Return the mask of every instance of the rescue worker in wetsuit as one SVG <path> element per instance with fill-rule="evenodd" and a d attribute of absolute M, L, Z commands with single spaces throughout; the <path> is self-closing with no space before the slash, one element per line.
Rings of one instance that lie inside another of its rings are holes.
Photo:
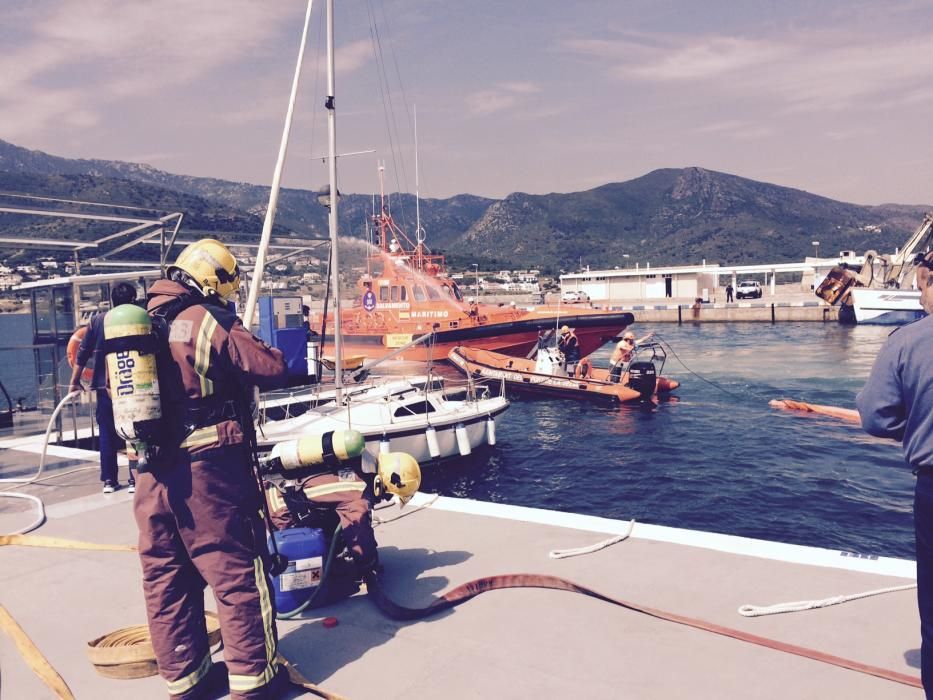
<path fill-rule="evenodd" d="M 354 563 L 356 580 L 362 580 L 369 573 L 377 570 L 379 565 L 377 546 L 372 524 L 372 506 L 378 501 L 398 496 L 401 505 L 407 503 L 420 487 L 421 471 L 417 461 L 405 452 L 379 454 L 376 475 L 368 474 L 362 470 L 362 460 L 358 459 L 337 468 L 334 473 L 320 474 L 303 479 L 285 481 L 279 485 L 266 481 L 266 496 L 273 525 L 280 530 L 297 526 L 333 529 L 333 523 L 322 522 L 320 514 L 311 513 L 309 507 L 334 512 L 339 520 L 342 539 Z"/>
<path fill-rule="evenodd" d="M 169 278 L 157 281 L 149 290 L 147 310 L 152 317 L 162 316 L 167 324 L 167 347 L 159 357 L 159 380 L 165 427 L 161 454 L 152 460 L 147 472 L 138 474 L 134 509 L 139 531 L 139 547 L 150 634 L 160 670 L 172 698 L 200 698 L 228 682 L 231 699 L 276 698 L 285 680 L 277 671 L 274 599 L 270 594 L 265 530 L 259 514 L 263 498 L 253 474 L 250 448 L 244 438 L 244 423 L 252 420 L 246 408 L 254 385 L 264 390 L 284 385 L 287 370 L 281 354 L 251 334 L 226 304 L 239 288 L 239 269 L 233 256 L 222 243 L 208 238 L 186 247 L 168 270 Z M 213 667 L 205 626 L 203 588 L 209 584 L 216 600 L 226 663 Z"/>
<path fill-rule="evenodd" d="M 569 326 L 565 325 L 561 327 L 561 334 L 558 340 L 558 349 L 562 353 L 564 360 L 564 369 L 568 375 L 573 376 L 575 371 L 576 365 L 580 359 L 580 350 L 579 341 L 573 330 Z"/>
<path fill-rule="evenodd" d="M 918 260 L 917 281 L 921 294 L 920 303 L 928 315 L 924 318 L 902 327 L 892 333 L 878 353 L 866 384 L 855 400 L 863 427 L 870 435 L 902 441 L 905 460 L 916 476 L 914 504 L 918 603 L 921 628 L 921 676 L 927 699 L 933 700 L 933 355 L 930 351 L 933 335 L 933 252 Z"/>

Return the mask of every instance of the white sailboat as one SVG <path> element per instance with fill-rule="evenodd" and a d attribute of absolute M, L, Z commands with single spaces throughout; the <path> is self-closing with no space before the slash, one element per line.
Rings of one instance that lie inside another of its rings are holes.
<path fill-rule="evenodd" d="M 494 393 L 488 385 L 475 382 L 470 378 L 459 386 L 445 386 L 429 373 L 426 380 L 389 379 L 345 386 L 343 349 L 341 335 L 341 309 L 339 301 L 334 304 L 335 335 L 334 360 L 335 383 L 332 391 L 315 399 L 300 415 L 294 415 L 307 397 L 282 396 L 266 398 L 262 404 L 267 411 L 284 409 L 286 417 L 261 423 L 258 432 L 261 447 L 269 448 L 276 443 L 333 430 L 355 429 L 361 432 L 367 442 L 363 465 L 373 467 L 379 451 L 400 451 L 409 453 L 420 462 L 467 455 L 484 444 L 495 445 L 496 419 L 510 406 L 501 384 Z M 337 184 L 337 172 L 333 0 L 327 0 L 327 61 L 328 159 L 329 179 L 327 205 L 331 253 L 332 288 L 339 291 L 338 219 L 339 191 Z M 268 215 L 264 235 L 271 225 Z M 292 103 L 298 80 L 296 75 Z"/>

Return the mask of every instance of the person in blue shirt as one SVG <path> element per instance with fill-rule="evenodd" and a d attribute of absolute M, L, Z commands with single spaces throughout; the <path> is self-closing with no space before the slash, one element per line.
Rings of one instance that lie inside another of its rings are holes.
<path fill-rule="evenodd" d="M 125 445 L 125 441 L 117 434 L 114 422 L 112 402 L 107 386 L 107 372 L 105 356 L 102 350 L 104 339 L 104 318 L 107 312 L 99 312 L 90 319 L 87 331 L 78 350 L 71 378 L 69 391 L 83 391 L 80 378 L 85 367 L 93 356 L 93 376 L 89 389 L 96 391 L 96 418 L 99 430 L 100 477 L 103 484 L 103 493 L 108 494 L 119 488 L 117 454 L 118 450 Z M 136 299 L 136 288 L 132 283 L 120 282 L 114 286 L 111 292 L 112 309 L 122 304 L 133 303 Z M 135 483 L 131 469 L 128 485 L 130 493 L 135 492 Z"/>
<path fill-rule="evenodd" d="M 921 676 L 928 700 L 933 700 L 933 351 L 933 273 L 933 252 L 918 260 L 917 281 L 921 294 L 921 304 L 928 315 L 924 318 L 902 327 L 891 334 L 879 352 L 866 384 L 855 400 L 863 427 L 870 435 L 902 441 L 905 460 L 916 476 L 914 513 L 919 615 L 921 623 Z"/>

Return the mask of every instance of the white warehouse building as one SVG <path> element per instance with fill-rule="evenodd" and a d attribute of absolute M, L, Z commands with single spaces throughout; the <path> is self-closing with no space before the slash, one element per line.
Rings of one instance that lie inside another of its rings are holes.
<path fill-rule="evenodd" d="M 805 281 L 801 285 L 802 289 L 813 284 L 815 268 L 822 262 L 828 269 L 838 262 L 834 259 L 808 259 L 801 263 L 786 263 L 747 265 L 733 265 L 705 264 L 690 266 L 639 267 L 623 269 L 592 270 L 560 275 L 561 292 L 581 291 L 594 300 L 610 302 L 625 299 L 691 299 L 700 298 L 707 302 L 720 289 L 730 282 L 735 289 L 740 278 L 758 280 L 766 291 L 770 288 L 770 294 L 775 294 L 776 274 L 781 273 L 803 273 Z"/>
<path fill-rule="evenodd" d="M 708 296 L 715 290 L 720 272 L 719 265 L 689 266 L 601 270 L 596 270 L 560 275 L 561 291 L 582 291 L 594 300 L 635 299 L 694 298 Z"/>

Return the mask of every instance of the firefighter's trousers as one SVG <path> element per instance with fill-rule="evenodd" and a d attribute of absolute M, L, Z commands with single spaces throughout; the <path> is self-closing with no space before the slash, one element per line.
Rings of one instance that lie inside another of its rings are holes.
<path fill-rule="evenodd" d="M 276 637 L 274 602 L 267 574 L 268 561 L 265 534 L 259 512 L 261 500 L 243 445 L 230 445 L 199 453 L 192 459 L 185 450 L 171 466 L 138 475 L 134 509 L 139 531 L 139 547 L 150 632 L 161 675 L 167 680 L 170 694 L 184 698 L 190 695 L 212 666 L 204 618 L 204 585 L 210 585 L 216 601 L 230 683 L 231 698 L 263 698 L 275 673 Z"/>

